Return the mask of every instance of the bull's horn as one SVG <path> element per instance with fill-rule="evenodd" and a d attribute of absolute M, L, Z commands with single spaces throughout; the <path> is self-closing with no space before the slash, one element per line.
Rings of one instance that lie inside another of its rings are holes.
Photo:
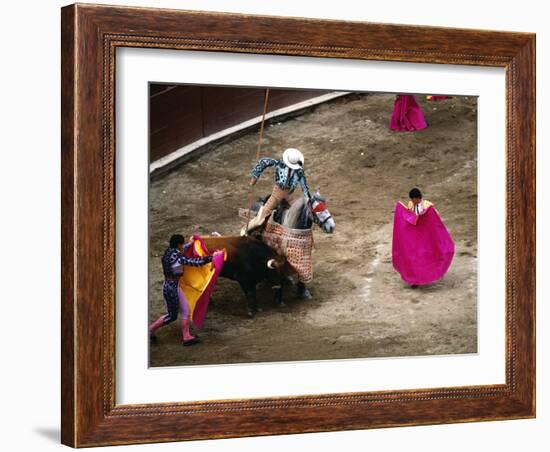
<path fill-rule="evenodd" d="M 271 269 L 275 269 L 276 268 L 275 265 L 275 259 L 271 259 L 267 261 L 267 267 Z"/>

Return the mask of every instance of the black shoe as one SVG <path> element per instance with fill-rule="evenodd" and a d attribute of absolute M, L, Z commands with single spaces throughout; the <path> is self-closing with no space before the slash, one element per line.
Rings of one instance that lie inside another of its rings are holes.
<path fill-rule="evenodd" d="M 197 337 L 193 337 L 195 338 L 189 340 L 185 340 L 182 342 L 183 346 L 191 346 L 199 343 L 200 341 L 201 340 Z"/>

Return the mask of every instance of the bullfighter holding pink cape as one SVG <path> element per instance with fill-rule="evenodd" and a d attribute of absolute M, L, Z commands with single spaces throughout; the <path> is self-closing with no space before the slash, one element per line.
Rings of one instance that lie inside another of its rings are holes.
<path fill-rule="evenodd" d="M 389 129 L 396 131 L 406 131 L 410 132 L 425 129 L 427 126 L 424 116 L 416 100 L 414 95 L 396 95 L 396 97 L 389 125 Z"/>
<path fill-rule="evenodd" d="M 426 200 L 422 200 L 421 191 L 415 188 L 409 194 L 411 200 L 407 207 L 398 201 L 395 208 L 392 249 L 392 262 L 395 269 L 406 283 L 414 286 L 431 284 L 443 278 L 450 266 L 454 255 L 454 243 L 451 237 L 433 204 Z"/>

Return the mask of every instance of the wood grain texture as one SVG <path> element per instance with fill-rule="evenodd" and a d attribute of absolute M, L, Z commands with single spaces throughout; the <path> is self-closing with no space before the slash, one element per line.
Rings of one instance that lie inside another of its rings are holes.
<path fill-rule="evenodd" d="M 150 163 L 174 151 L 195 141 L 236 125 L 258 116 L 262 116 L 265 89 L 261 88 L 188 85 L 173 85 L 169 87 L 151 84 L 155 90 L 150 97 L 149 130 Z M 329 92 L 322 90 L 271 89 L 267 111 L 270 112 Z M 164 87 L 163 93 L 159 87 Z"/>
<path fill-rule="evenodd" d="M 62 92 L 61 104 L 62 114 L 61 149 L 61 212 L 62 218 L 61 225 L 62 267 L 61 278 L 62 313 L 61 332 L 61 373 L 62 407 L 63 419 L 61 433 L 61 439 L 64 444 L 75 444 L 75 431 L 74 427 L 75 415 L 76 386 L 74 382 L 75 370 L 74 354 L 75 334 L 74 322 L 76 297 L 74 295 L 74 266 L 75 262 L 73 252 L 76 246 L 74 234 L 75 221 L 74 212 L 74 169 L 75 147 L 74 143 L 75 135 L 75 72 L 74 7 L 62 9 L 62 24 L 61 37 L 63 45 L 61 54 Z"/>
<path fill-rule="evenodd" d="M 62 10 L 62 395 L 62 443 L 76 447 L 260 435 L 534 417 L 535 413 L 535 39 L 533 34 L 347 22 L 88 5 L 72 5 Z M 114 73 L 116 48 L 122 46 L 291 55 L 506 67 L 507 126 L 506 311 L 506 384 L 502 385 L 206 402 L 116 406 L 115 401 L 115 208 Z"/>

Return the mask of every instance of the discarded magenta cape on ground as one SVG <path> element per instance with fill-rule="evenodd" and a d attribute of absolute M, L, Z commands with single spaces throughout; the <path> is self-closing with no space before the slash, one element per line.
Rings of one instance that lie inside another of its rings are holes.
<path fill-rule="evenodd" d="M 406 283 L 413 285 L 424 285 L 436 282 L 444 276 L 449 268 L 454 255 L 454 243 L 439 215 L 433 206 L 428 207 L 425 213 L 419 216 L 407 209 L 402 203 L 398 202 L 395 207 L 392 249 L 392 262 L 395 269 Z"/>

